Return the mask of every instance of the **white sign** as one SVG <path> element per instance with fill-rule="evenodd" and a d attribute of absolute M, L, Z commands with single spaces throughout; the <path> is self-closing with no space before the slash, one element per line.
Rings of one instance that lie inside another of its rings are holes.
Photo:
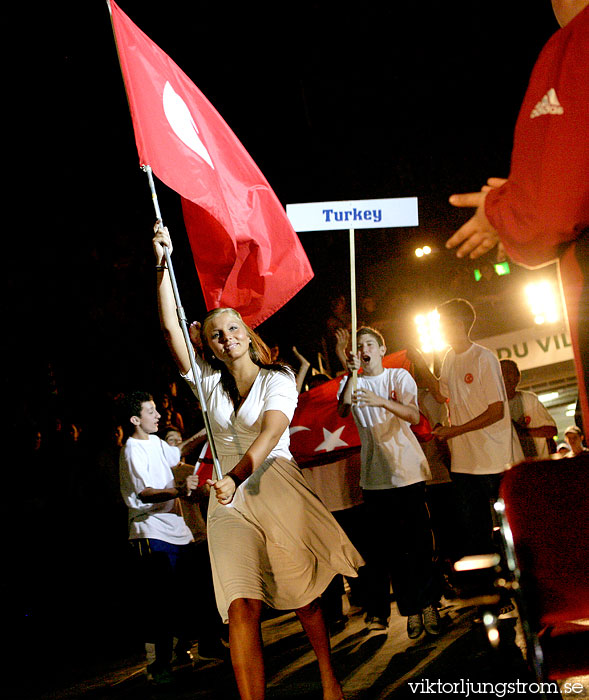
<path fill-rule="evenodd" d="M 408 197 L 404 198 L 396 198 L 290 204 L 286 204 L 286 213 L 296 232 L 331 230 L 406 227 L 418 226 L 418 212 L 417 197 Z"/>
<path fill-rule="evenodd" d="M 494 351 L 499 359 L 511 359 L 516 362 L 520 370 L 524 370 L 574 359 L 569 333 L 564 326 L 553 326 L 547 327 L 539 325 L 532 328 L 479 340 L 476 342 Z"/>

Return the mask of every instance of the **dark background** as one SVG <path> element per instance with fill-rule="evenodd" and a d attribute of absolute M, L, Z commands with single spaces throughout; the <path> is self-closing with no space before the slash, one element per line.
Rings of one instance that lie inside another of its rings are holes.
<path fill-rule="evenodd" d="M 446 284 L 455 263 L 454 254 L 443 250 L 419 267 L 412 252 L 418 243 L 441 244 L 467 215 L 447 205 L 448 194 L 479 189 L 489 175 L 507 175 L 513 127 L 533 62 L 546 39 L 557 27 L 548 1 L 369 2 L 361 6 L 327 2 L 261 3 L 233 6 L 208 2 L 122 2 L 120 7 L 192 78 L 223 116 L 264 173 L 283 203 L 406 196 L 419 197 L 420 228 L 361 231 L 357 236 L 358 292 L 376 294 L 391 314 L 400 311 L 386 305 L 399 290 L 408 288 L 418 295 Z M 8 316 L 6 325 L 16 364 L 8 379 L 38 397 L 46 388 L 48 365 L 65 399 L 100 401 L 106 393 L 159 382 L 152 372 L 155 357 L 170 372 L 157 325 L 150 239 L 154 216 L 145 174 L 140 169 L 106 4 L 67 2 L 42 6 L 15 26 L 14 40 L 24 70 L 9 75 L 15 82 L 16 123 L 5 135 L 6 150 L 18 145 L 6 210 L 14 219 L 4 267 Z M 300 234 L 316 278 L 260 331 L 279 336 L 280 344 L 312 353 L 332 291 L 349 289 L 347 232 Z M 192 319 L 204 311 L 198 280 L 185 239 L 178 196 L 158 183 L 162 212 L 177 245 L 174 261 L 187 314 Z"/>
<path fill-rule="evenodd" d="M 13 626 L 25 637 L 51 634 L 62 639 L 112 638 L 112 626 L 129 603 L 119 567 L 122 554 L 105 539 L 123 531 L 103 525 L 110 505 L 96 484 L 93 459 L 110 433 L 113 396 L 134 387 L 160 392 L 175 372 L 158 329 L 151 238 L 154 215 L 145 174 L 140 169 L 106 2 L 65 2 L 19 6 L 6 30 L 4 164 L 10 187 L 5 188 L 4 284 L 6 361 L 4 374 L 5 424 L 11 439 L 7 469 L 15 491 L 8 511 L 17 527 L 7 534 L 26 563 L 10 578 Z M 121 9 L 187 73 L 219 111 L 261 169 L 283 203 L 404 196 L 419 197 L 419 228 L 363 231 L 356 236 L 359 295 L 374 294 L 382 314 L 403 319 L 418 306 L 426 308 L 448 294 L 448 282 L 459 264 L 442 243 L 468 215 L 447 205 L 450 193 L 478 190 L 488 176 L 507 176 L 514 123 L 532 66 L 543 44 L 557 28 L 548 0 L 453 1 L 336 3 L 332 2 L 239 3 L 121 0 Z M 300 234 L 316 276 L 293 300 L 258 330 L 280 343 L 287 360 L 293 343 L 313 361 L 333 293 L 349 289 L 347 232 Z M 27 463 L 30 430 L 40 428 L 47 438 L 55 416 L 81 425 L 86 451 L 65 489 L 63 465 L 55 460 L 41 473 Z M 183 229 L 179 196 L 158 183 L 160 206 L 175 243 L 174 262 L 184 306 L 190 319 L 201 316 L 205 308 Z M 425 242 L 436 248 L 430 260 L 418 262 L 412 251 Z"/>

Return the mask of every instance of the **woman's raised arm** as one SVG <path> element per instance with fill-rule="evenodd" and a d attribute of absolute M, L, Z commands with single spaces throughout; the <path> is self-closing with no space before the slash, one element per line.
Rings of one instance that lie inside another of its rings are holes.
<path fill-rule="evenodd" d="M 179 323 L 169 271 L 166 265 L 164 246 L 168 247 L 170 254 L 172 253 L 172 245 L 168 230 L 158 220 L 155 227 L 155 234 L 153 240 L 153 248 L 156 259 L 158 306 L 161 327 L 173 357 L 180 371 L 184 376 L 190 369 L 190 360 L 183 333 Z"/>

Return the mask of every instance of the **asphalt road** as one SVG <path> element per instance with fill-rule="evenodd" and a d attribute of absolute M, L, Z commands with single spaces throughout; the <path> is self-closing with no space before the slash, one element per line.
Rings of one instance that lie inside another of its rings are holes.
<path fill-rule="evenodd" d="M 396 614 L 395 605 L 387 634 L 367 632 L 360 610 L 348 610 L 348 623 L 344 629 L 332 635 L 332 644 L 334 664 L 348 700 L 399 700 L 416 696 L 447 695 L 487 697 L 539 697 L 522 655 L 518 618 L 515 612 L 499 620 L 500 642 L 497 649 L 491 648 L 480 619 L 480 610 L 464 601 L 448 601 L 442 611 L 443 633 L 436 639 L 424 636 L 412 642 L 405 634 L 405 619 Z M 196 663 L 175 670 L 173 685 L 155 687 L 149 684 L 144 673 L 145 661 L 141 647 L 133 654 L 106 662 L 89 658 L 69 666 L 67 657 L 50 673 L 24 673 L 13 681 L 6 697 L 50 700 L 78 698 L 120 700 L 182 699 L 201 700 L 238 700 L 230 662 L 199 660 L 196 645 L 192 651 Z M 318 700 L 322 697 L 319 676 L 312 650 L 294 614 L 290 613 L 266 620 L 263 624 L 269 700 Z M 589 699 L 589 678 L 576 679 L 585 690 L 565 695 L 567 699 L 585 700 Z"/>

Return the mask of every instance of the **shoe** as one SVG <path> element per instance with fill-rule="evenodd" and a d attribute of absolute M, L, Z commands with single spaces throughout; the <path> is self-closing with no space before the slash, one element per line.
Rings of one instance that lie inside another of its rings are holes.
<path fill-rule="evenodd" d="M 423 626 L 425 627 L 425 631 L 430 635 L 435 636 L 439 635 L 441 631 L 441 623 L 439 613 L 437 609 L 434 605 L 430 605 L 422 610 L 423 620 Z"/>
<path fill-rule="evenodd" d="M 155 685 L 168 685 L 174 682 L 173 676 L 171 670 L 166 667 L 158 669 L 154 662 L 146 667 L 146 672 L 147 680 Z"/>
<path fill-rule="evenodd" d="M 336 633 L 342 631 L 346 627 L 348 620 L 347 616 L 343 615 L 335 619 L 330 620 L 326 620 L 326 625 L 330 633 Z"/>
<path fill-rule="evenodd" d="M 412 615 L 409 615 L 407 621 L 407 632 L 409 639 L 417 639 L 423 633 L 424 629 L 423 621 L 421 614 L 416 614 Z"/>
<path fill-rule="evenodd" d="M 386 631 L 388 628 L 388 620 L 385 618 L 380 618 L 376 616 L 366 616 L 366 626 L 369 631 Z"/>

